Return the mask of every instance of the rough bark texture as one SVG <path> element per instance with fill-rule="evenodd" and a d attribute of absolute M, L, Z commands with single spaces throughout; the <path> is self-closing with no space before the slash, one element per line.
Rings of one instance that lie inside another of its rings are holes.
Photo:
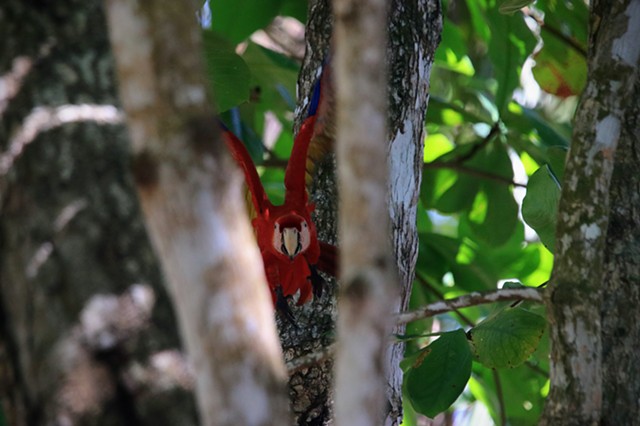
<path fill-rule="evenodd" d="M 608 25 L 615 32 L 613 50 L 621 60 L 621 71 L 611 71 L 612 81 L 620 81 L 623 92 L 617 94 L 619 104 L 611 111 L 619 118 L 621 123 L 611 184 L 610 199 L 611 206 L 605 251 L 606 255 L 604 268 L 602 312 L 602 365 L 603 379 L 602 383 L 603 399 L 601 424 L 610 426 L 637 423 L 640 416 L 640 357 L 637 350 L 640 337 L 640 175 L 640 105 L 640 69 L 638 36 L 640 38 L 640 1 L 634 0 L 619 9 L 610 11 L 608 2 L 596 2 L 593 14 L 604 18 L 599 26 Z M 607 15 L 617 13 L 615 20 Z"/>
<path fill-rule="evenodd" d="M 637 422 L 638 405 L 637 358 L 632 348 L 639 334 L 637 313 L 638 285 L 637 237 L 638 233 L 638 178 L 629 170 L 638 168 L 638 107 L 637 102 L 640 50 L 637 40 L 640 35 L 640 0 L 612 2 L 596 1 L 592 3 L 592 10 L 588 61 L 589 69 L 588 83 L 576 116 L 572 146 L 569 154 L 559 211 L 557 250 L 548 301 L 551 327 L 551 389 L 541 424 L 561 425 L 630 424 Z"/>
<path fill-rule="evenodd" d="M 341 250 L 340 289 L 338 296 L 337 344 L 335 359 L 335 425 L 367 426 L 381 423 L 385 415 L 385 382 L 387 366 L 385 356 L 393 319 L 391 312 L 399 293 L 398 279 L 393 260 L 388 232 L 390 228 L 387 211 L 389 174 L 387 164 L 387 85 L 385 56 L 387 11 L 388 3 L 384 0 L 333 0 L 335 22 L 334 37 L 335 47 L 332 61 L 336 94 L 336 116 L 337 120 L 336 153 L 339 184 L 339 238 Z"/>
<path fill-rule="evenodd" d="M 417 210 L 423 165 L 424 135 L 424 123 L 429 97 L 429 82 L 435 51 L 440 41 L 442 29 L 442 13 L 439 0 L 416 0 L 412 1 L 392 0 L 390 12 L 388 52 L 389 64 L 389 118 L 388 127 L 389 149 L 389 211 L 391 220 L 393 249 L 401 285 L 400 298 L 393 311 L 401 312 L 407 309 L 415 272 L 415 265 L 418 257 Z M 402 372 L 399 365 L 404 356 L 404 343 L 394 343 L 388 350 L 388 412 L 385 421 L 386 426 L 398 425 L 402 419 Z M 404 334 L 405 326 L 400 324 L 392 333 Z"/>
<path fill-rule="evenodd" d="M 195 374 L 196 396 L 204 425 L 280 425 L 288 423 L 288 401 L 286 395 L 286 377 L 262 265 L 244 210 L 241 193 L 242 177 L 232 164 L 226 149 L 217 135 L 216 120 L 210 105 L 202 60 L 200 30 L 190 1 L 156 2 L 141 3 L 127 0 L 106 0 L 111 39 L 116 59 L 121 98 L 127 114 L 134 147 L 134 171 L 143 209 L 152 240 L 161 260 L 178 316 L 178 322 Z"/>
<path fill-rule="evenodd" d="M 104 425 L 196 425 L 197 417 L 188 372 L 179 352 L 179 340 L 172 308 L 145 231 L 130 173 L 129 148 L 117 109 L 112 63 L 100 1 L 66 0 L 51 2 L 6 0 L 0 7 L 0 205 L 0 395 L 8 425 L 81 424 Z"/>
<path fill-rule="evenodd" d="M 423 132 L 423 122 L 427 105 L 429 89 L 428 83 L 435 50 L 439 42 L 442 25 L 440 3 L 435 0 L 414 0 L 410 1 L 392 0 L 390 10 L 387 54 L 389 70 L 389 118 L 387 122 L 391 176 L 390 187 L 390 209 L 395 256 L 401 278 L 402 292 L 398 310 L 405 310 L 412 283 L 417 251 L 417 235 L 415 225 L 415 218 L 422 166 Z M 307 48 L 298 87 L 301 99 L 297 123 L 305 116 L 311 88 L 318 75 L 320 67 L 329 49 L 333 22 L 328 0 L 310 1 L 309 16 L 306 35 Z M 333 156 L 329 156 L 317 172 L 312 196 L 317 205 L 315 218 L 321 239 L 335 241 L 336 232 L 337 192 L 335 184 L 335 168 Z M 403 358 L 404 344 L 394 344 L 389 349 L 388 405 L 389 413 L 385 424 L 399 424 L 402 417 L 401 392 L 402 373 L 397 364 Z M 313 328 L 315 336 L 323 336 L 323 340 L 330 340 L 326 333 L 334 328 L 327 314 L 332 307 L 331 300 L 326 300 L 319 311 L 322 327 Z M 331 378 L 326 373 L 332 367 L 327 361 L 322 369 L 314 370 L 313 378 L 322 377 L 324 383 Z M 302 378 L 301 383 L 309 383 Z M 315 383 L 311 388 L 318 389 Z"/>

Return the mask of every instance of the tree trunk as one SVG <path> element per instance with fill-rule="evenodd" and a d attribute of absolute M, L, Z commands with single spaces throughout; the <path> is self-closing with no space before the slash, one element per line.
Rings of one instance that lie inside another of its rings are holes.
<path fill-rule="evenodd" d="M 435 50 L 439 42 L 442 25 L 440 2 L 435 0 L 415 0 L 407 1 L 393 0 L 390 9 L 387 57 L 389 66 L 389 119 L 387 125 L 389 147 L 391 228 L 395 257 L 401 279 L 401 294 L 398 310 L 404 310 L 407 305 L 414 274 L 418 241 L 415 221 L 423 158 L 424 118 L 428 102 L 430 72 Z M 330 48 L 333 19 L 328 0 L 310 1 L 306 38 L 307 49 L 298 85 L 301 100 L 296 122 L 299 124 L 306 113 L 311 88 L 318 75 L 318 71 Z M 312 197 L 316 205 L 315 219 L 320 238 L 326 241 L 335 241 L 337 226 L 337 197 L 334 156 L 329 155 L 317 169 Z M 404 344 L 393 344 L 389 348 L 388 404 L 389 412 L 385 424 L 399 424 L 402 418 L 401 391 L 402 373 L 398 365 L 404 354 Z M 327 372 L 331 367 L 331 360 L 325 360 L 319 367 L 306 370 L 307 374 L 295 373 L 291 380 L 296 383 L 296 401 L 313 401 L 317 404 L 319 400 L 304 395 L 308 388 L 315 394 L 320 387 L 315 385 L 305 386 L 321 376 L 326 384 L 330 378 Z M 322 340 L 321 348 L 330 342 L 333 325 L 331 316 L 335 306 L 330 298 L 323 301 L 315 312 L 320 320 L 311 322 L 321 326 L 314 328 L 316 338 Z M 288 345 L 291 358 L 309 351 L 309 339 L 298 335 L 298 339 L 305 343 L 301 352 L 296 344 Z M 290 341 L 289 334 L 282 336 L 284 342 Z M 395 331 L 404 332 L 404 325 Z"/>
<path fill-rule="evenodd" d="M 144 228 L 129 169 L 129 149 L 115 95 L 113 61 L 108 48 L 107 33 L 100 2 L 65 0 L 49 3 L 6 0 L 0 7 L 0 106 L 0 189 L 1 205 L 0 232 L 0 392 L 4 414 L 9 425 L 80 424 L 103 424 L 196 425 L 197 419 L 189 375 L 181 355 L 174 315 Z"/>
<path fill-rule="evenodd" d="M 598 0 L 592 3 L 588 61 L 589 67 L 588 83 L 576 116 L 573 141 L 568 159 L 559 211 L 555 264 L 548 296 L 552 348 L 551 357 L 551 389 L 541 424 L 557 425 L 633 424 L 637 422 L 639 392 L 636 346 L 640 333 L 637 304 L 639 300 L 638 281 L 640 274 L 637 243 L 640 232 L 640 207 L 639 182 L 636 171 L 640 165 L 638 154 L 638 139 L 640 134 L 638 105 L 640 53 L 637 38 L 640 33 L 640 0 L 626 0 L 613 3 Z"/>
<path fill-rule="evenodd" d="M 340 283 L 341 287 L 338 297 L 337 343 L 335 365 L 335 424 L 340 425 L 366 426 L 380 423 L 385 416 L 385 380 L 389 366 L 384 361 L 392 325 L 392 309 L 399 294 L 398 279 L 391 256 L 387 193 L 389 178 L 386 147 L 387 95 L 385 50 L 387 13 L 388 3 L 384 0 L 333 0 L 335 23 L 334 35 L 335 47 L 332 61 L 336 94 L 336 151 L 340 195 L 339 199 Z"/>
<path fill-rule="evenodd" d="M 595 15 L 603 18 L 599 26 L 611 29 L 614 34 L 597 37 L 612 37 L 614 54 L 622 59 L 620 66 L 624 71 L 611 73 L 611 81 L 621 81 L 620 93 L 612 94 L 612 112 L 621 125 L 616 151 L 614 169 L 611 183 L 609 224 L 607 230 L 603 284 L 603 297 L 601 309 L 602 327 L 602 391 L 603 399 L 601 424 L 610 426 L 636 423 L 640 417 L 640 373 L 637 346 L 640 339 L 640 176 L 640 105 L 640 69 L 638 37 L 640 33 L 640 1 L 634 0 L 611 11 L 608 2 L 595 2 L 594 7 Z M 616 135 L 613 131 L 610 138 L 614 139 Z"/>
<path fill-rule="evenodd" d="M 197 400 L 204 425 L 280 425 L 289 423 L 284 365 L 273 318 L 273 307 L 270 300 L 261 259 L 250 228 L 241 193 L 242 179 L 219 136 L 208 93 L 202 58 L 200 30 L 190 1 L 156 2 L 142 4 L 128 0 L 106 0 L 110 33 L 116 59 L 121 97 L 127 114 L 134 147 L 134 171 L 143 209 L 154 245 L 161 259 L 178 316 L 181 332 L 194 368 Z M 145 40 L 135 44 L 131 40 Z"/>

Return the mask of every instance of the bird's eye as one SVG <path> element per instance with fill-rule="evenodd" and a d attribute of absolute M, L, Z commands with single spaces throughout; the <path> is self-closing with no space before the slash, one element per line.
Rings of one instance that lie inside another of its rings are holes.
<path fill-rule="evenodd" d="M 305 222 L 304 221 L 303 225 L 306 229 L 307 227 L 307 223 Z"/>

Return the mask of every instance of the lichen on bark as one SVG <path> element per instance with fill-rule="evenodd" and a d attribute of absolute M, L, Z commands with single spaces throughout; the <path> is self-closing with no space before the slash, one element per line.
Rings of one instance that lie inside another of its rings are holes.
<path fill-rule="evenodd" d="M 637 419 L 637 405 L 629 402 L 640 397 L 635 380 L 622 379 L 620 369 L 638 361 L 624 349 L 639 333 L 635 318 L 610 316 L 612 311 L 631 300 L 638 300 L 637 285 L 628 285 L 638 274 L 638 265 L 621 252 L 621 226 L 629 226 L 624 232 L 627 237 L 638 234 L 638 192 L 633 177 L 623 179 L 621 174 L 638 165 L 637 147 L 638 139 L 637 104 L 629 101 L 631 93 L 638 94 L 639 60 L 637 53 L 631 54 L 635 61 L 634 65 L 624 64 L 630 53 L 639 51 L 635 43 L 626 43 L 624 48 L 615 45 L 620 40 L 629 40 L 629 35 L 638 34 L 640 22 L 631 18 L 640 14 L 637 0 L 616 2 L 613 8 L 608 2 L 596 1 L 591 4 L 591 23 L 588 56 L 588 82 L 576 115 L 572 144 L 567 163 L 559 211 L 557 234 L 558 245 L 548 298 L 551 343 L 551 388 L 541 423 L 552 425 L 626 424 Z M 622 390 L 630 397 L 618 400 L 614 389 Z M 622 217 L 621 212 L 631 213 Z M 614 417 L 620 420 L 610 423 Z"/>

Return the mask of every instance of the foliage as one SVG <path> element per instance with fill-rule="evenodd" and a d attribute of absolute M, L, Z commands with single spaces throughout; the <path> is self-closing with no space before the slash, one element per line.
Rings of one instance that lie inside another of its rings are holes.
<path fill-rule="evenodd" d="M 425 167 L 418 209 L 420 249 L 411 307 L 473 291 L 491 290 L 507 280 L 527 286 L 538 286 L 549 279 L 553 258 L 555 219 L 565 155 L 569 143 L 573 111 L 586 80 L 587 8 L 584 0 L 451 0 L 444 2 L 445 16 L 442 38 L 431 74 L 431 96 L 426 120 Z M 548 346 L 541 307 L 525 304 L 521 307 L 481 305 L 407 325 L 407 336 L 414 336 L 407 345 L 405 396 L 408 401 L 404 425 L 416 424 L 418 412 L 432 417 L 448 409 L 456 416 L 491 416 L 496 423 L 536 424 L 548 387 Z M 204 32 L 213 85 L 223 119 L 245 142 L 256 160 L 265 164 L 261 177 L 272 200 L 282 197 L 282 163 L 291 151 L 296 79 L 300 64 L 286 55 L 248 40 L 250 34 L 268 24 L 276 14 L 293 16 L 305 23 L 306 13 L 296 0 L 213 1 L 211 27 Z M 283 126 L 271 145 L 265 146 L 269 118 L 273 117 Z M 242 41 L 238 55 L 232 48 Z M 251 10 L 242 16 L 238 10 Z M 543 91 L 538 95 L 536 81 Z M 434 341 L 430 336 L 442 332 Z"/>

